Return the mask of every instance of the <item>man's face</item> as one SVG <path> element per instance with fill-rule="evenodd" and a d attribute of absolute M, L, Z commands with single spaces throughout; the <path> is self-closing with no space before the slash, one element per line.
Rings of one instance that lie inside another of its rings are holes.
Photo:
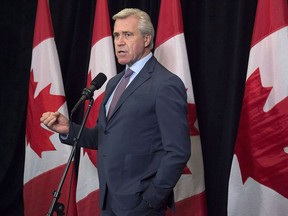
<path fill-rule="evenodd" d="M 114 43 L 116 55 L 119 63 L 123 65 L 127 64 L 130 66 L 138 60 L 142 58 L 147 55 L 150 51 L 149 45 L 151 40 L 151 36 L 147 35 L 143 36 L 138 28 L 138 20 L 135 16 L 130 16 L 123 19 L 117 19 L 115 22 L 113 36 L 114 34 Z"/>

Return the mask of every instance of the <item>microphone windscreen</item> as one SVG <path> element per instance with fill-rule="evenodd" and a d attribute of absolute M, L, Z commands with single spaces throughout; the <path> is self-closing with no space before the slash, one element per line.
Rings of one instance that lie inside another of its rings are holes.
<path fill-rule="evenodd" d="M 91 85 L 94 85 L 95 86 L 95 90 L 96 90 L 100 89 L 107 79 L 106 75 L 100 72 L 96 77 L 92 80 Z"/>

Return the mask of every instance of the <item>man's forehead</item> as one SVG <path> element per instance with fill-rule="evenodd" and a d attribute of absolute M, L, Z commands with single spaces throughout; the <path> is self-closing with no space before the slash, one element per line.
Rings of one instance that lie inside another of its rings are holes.
<path fill-rule="evenodd" d="M 120 20 L 116 20 L 115 23 L 113 32 L 116 33 L 114 32 L 121 33 L 130 32 L 134 32 L 138 31 L 137 19 L 136 22 L 132 22 L 122 19 L 118 19 Z"/>

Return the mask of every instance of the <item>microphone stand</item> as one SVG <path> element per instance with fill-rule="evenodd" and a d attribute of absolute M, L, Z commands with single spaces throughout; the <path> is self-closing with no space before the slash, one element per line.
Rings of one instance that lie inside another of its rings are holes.
<path fill-rule="evenodd" d="M 51 216 L 54 211 L 57 213 L 57 216 L 63 216 L 64 214 L 64 210 L 65 208 L 63 204 L 58 202 L 58 198 L 59 199 L 61 194 L 61 190 L 68 172 L 70 166 L 73 158 L 75 154 L 76 148 L 83 130 L 85 124 L 91 109 L 92 105 L 94 101 L 93 96 L 90 100 L 88 107 L 85 113 L 84 118 L 81 125 L 80 129 L 77 136 L 74 140 L 73 148 L 72 149 L 67 163 L 63 174 L 60 182 L 56 191 L 53 192 L 53 197 L 51 205 L 49 210 L 47 214 L 47 216 Z M 71 111 L 71 115 L 70 119 L 72 120 L 73 111 L 72 113 Z"/>

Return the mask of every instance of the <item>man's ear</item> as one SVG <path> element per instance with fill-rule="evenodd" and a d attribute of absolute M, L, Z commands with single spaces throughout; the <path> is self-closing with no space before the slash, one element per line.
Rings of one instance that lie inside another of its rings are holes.
<path fill-rule="evenodd" d="M 147 34 L 144 36 L 145 43 L 145 47 L 151 46 L 150 45 L 152 36 L 151 38 L 151 35 Z"/>

